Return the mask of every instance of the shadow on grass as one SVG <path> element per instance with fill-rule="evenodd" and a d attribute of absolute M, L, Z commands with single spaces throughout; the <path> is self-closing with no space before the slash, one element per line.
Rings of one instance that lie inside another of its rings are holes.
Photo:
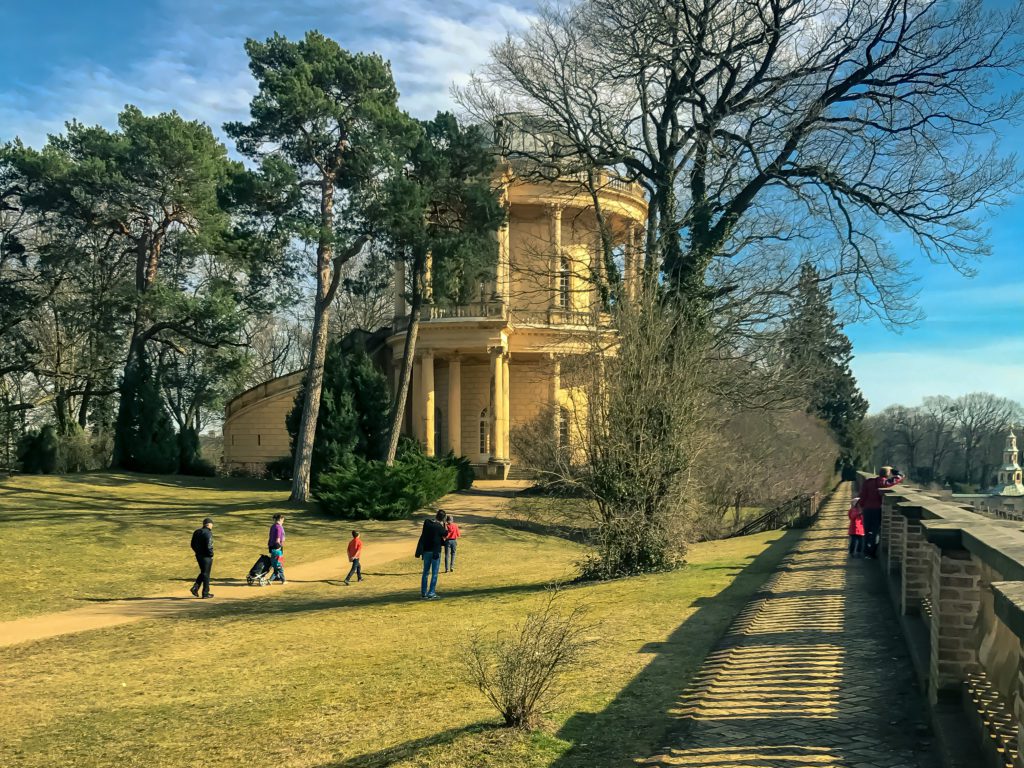
<path fill-rule="evenodd" d="M 583 544 L 588 542 L 587 532 L 576 527 L 560 524 L 542 522 L 538 520 L 484 516 L 464 512 L 458 515 L 458 520 L 460 524 L 490 525 L 515 531 L 553 537 Z"/>
<path fill-rule="evenodd" d="M 339 592 L 337 596 L 325 596 L 309 597 L 297 593 L 280 600 L 234 600 L 209 607 L 203 614 L 204 618 L 223 618 L 242 619 L 257 616 L 282 616 L 338 609 L 351 609 L 369 606 L 395 606 L 423 602 L 419 592 L 419 577 L 405 590 L 374 594 L 361 593 L 354 586 Z M 540 592 L 550 588 L 549 582 L 535 582 L 488 587 L 447 589 L 439 589 L 439 603 L 471 598 Z M 217 583 L 216 579 L 212 584 L 214 591 Z"/>
<path fill-rule="evenodd" d="M 452 743 L 462 736 L 494 729 L 499 727 L 492 723 L 479 722 L 464 727 L 451 729 L 435 734 L 406 742 L 395 746 L 345 759 L 341 762 L 334 762 L 320 765 L 316 768 L 385 768 L 399 761 L 412 757 L 420 750 Z"/>
<path fill-rule="evenodd" d="M 725 633 L 733 619 L 757 593 L 804 531 L 790 529 L 738 573 L 730 585 L 713 597 L 696 600 L 699 609 L 671 633 L 666 641 L 644 645 L 638 652 L 655 655 L 649 664 L 600 713 L 579 713 L 570 718 L 558 732 L 557 737 L 574 745 L 552 764 L 550 768 L 609 768 L 634 764 L 638 755 L 652 755 L 680 726 L 680 722 L 671 712 L 708 653 Z"/>
<path fill-rule="evenodd" d="M 65 481 L 107 487 L 117 487 L 135 483 L 141 483 L 171 488 L 237 491 L 254 491 L 267 492 L 276 491 L 287 492 L 290 486 L 287 482 L 252 478 L 214 477 L 206 477 L 187 475 L 158 475 L 129 472 L 98 471 L 63 475 L 59 476 Z"/>

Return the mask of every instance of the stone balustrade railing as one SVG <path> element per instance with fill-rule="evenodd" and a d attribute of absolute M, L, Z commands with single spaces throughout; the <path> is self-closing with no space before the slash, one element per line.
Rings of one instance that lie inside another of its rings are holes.
<path fill-rule="evenodd" d="M 528 326 L 557 326 L 588 327 L 607 326 L 611 321 L 608 313 L 591 310 L 582 311 L 559 308 L 540 309 L 536 310 L 511 308 L 503 302 L 495 300 L 474 302 L 466 305 L 428 305 L 423 307 L 420 314 L 421 322 L 456 319 L 491 320 L 499 320 L 508 321 L 515 325 Z M 406 316 L 393 319 L 394 332 L 399 333 L 408 329 L 410 317 Z"/>
<path fill-rule="evenodd" d="M 879 560 L 903 623 L 917 671 L 927 691 L 940 738 L 951 730 L 946 725 L 968 725 L 982 741 L 990 765 L 1023 768 L 1018 745 L 1024 734 L 1024 527 L 1018 522 L 991 518 L 910 487 L 898 486 L 885 492 Z"/>

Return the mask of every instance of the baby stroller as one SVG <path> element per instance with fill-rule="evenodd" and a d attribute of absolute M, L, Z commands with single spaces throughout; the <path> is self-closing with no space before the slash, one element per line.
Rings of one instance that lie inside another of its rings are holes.
<path fill-rule="evenodd" d="M 272 561 L 270 555 L 262 554 L 250 570 L 247 577 L 247 583 L 251 586 L 263 586 L 268 585 L 272 571 Z"/>

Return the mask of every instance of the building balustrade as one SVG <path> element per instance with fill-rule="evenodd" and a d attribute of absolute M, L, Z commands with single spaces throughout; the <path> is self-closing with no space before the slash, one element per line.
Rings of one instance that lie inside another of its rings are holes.
<path fill-rule="evenodd" d="M 616 174 L 605 171 L 594 172 L 594 185 L 596 189 L 601 190 L 613 189 L 641 199 L 646 199 L 644 187 L 639 183 L 631 181 Z M 572 183 L 584 185 L 589 184 L 588 174 L 584 171 L 563 174 L 556 180 L 565 183 Z"/>
<path fill-rule="evenodd" d="M 929 696 L 936 733 L 955 749 L 957 735 L 973 730 L 990 766 L 1024 768 L 1018 748 L 1024 731 L 1024 532 L 1019 523 L 992 518 L 910 487 L 900 486 L 885 491 L 881 543 L 878 560 L 901 618 L 918 675 Z"/>
<path fill-rule="evenodd" d="M 504 302 L 493 300 L 460 305 L 429 305 L 422 308 L 420 314 L 420 322 L 450 319 L 485 320 L 506 320 L 516 325 L 525 326 L 567 326 L 584 327 L 607 326 L 610 321 L 609 313 L 592 310 L 570 310 L 559 308 L 552 308 L 535 310 L 510 308 Z M 409 327 L 410 317 L 406 316 L 395 318 L 393 327 L 395 333 L 403 332 Z"/>

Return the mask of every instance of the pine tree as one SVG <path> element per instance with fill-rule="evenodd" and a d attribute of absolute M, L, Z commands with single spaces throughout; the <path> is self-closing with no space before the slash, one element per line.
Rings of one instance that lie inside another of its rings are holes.
<path fill-rule="evenodd" d="M 381 458 L 386 442 L 390 399 L 386 380 L 362 350 L 346 350 L 343 342 L 332 340 L 328 345 L 325 360 L 323 386 L 311 462 L 311 482 L 315 485 L 321 473 L 343 465 L 353 454 L 368 459 Z M 301 424 L 306 384 L 305 379 L 286 421 L 291 440 L 293 458 Z"/>
<path fill-rule="evenodd" d="M 493 276 L 498 257 L 496 233 L 506 215 L 492 180 L 496 162 L 493 150 L 479 126 L 461 127 L 451 113 L 438 113 L 433 120 L 420 123 L 421 137 L 409 153 L 404 174 L 392 179 L 387 191 L 387 203 L 381 213 L 394 259 L 406 261 L 406 268 L 411 277 L 410 320 L 406 333 L 398 391 L 392 411 L 386 464 L 393 465 L 397 453 L 401 423 L 410 387 L 421 309 L 424 304 L 439 299 L 461 303 L 466 301 L 482 279 Z M 427 259 L 430 263 L 430 290 L 426 290 Z"/>
<path fill-rule="evenodd" d="M 316 426 L 321 403 L 331 307 L 340 281 L 341 268 L 359 253 L 372 237 L 378 204 L 373 190 L 388 176 L 400 149 L 416 139 L 412 122 L 397 106 L 398 93 L 388 64 L 376 54 L 350 53 L 318 32 L 309 31 L 301 41 L 291 41 L 277 34 L 263 42 L 247 40 L 246 48 L 259 91 L 250 103 L 251 122 L 226 124 L 226 132 L 237 140 L 239 152 L 255 160 L 274 154 L 289 171 L 298 203 L 292 211 L 294 237 L 316 247 L 316 291 L 304 407 L 299 427 L 291 499 L 299 502 L 308 500 Z"/>
<path fill-rule="evenodd" d="M 131 471 L 158 473 L 174 473 L 179 465 L 179 444 L 156 384 L 148 359 L 144 353 L 137 356 L 127 368 L 120 387 L 120 404 L 115 427 L 115 443 L 114 466 Z"/>
<path fill-rule="evenodd" d="M 822 288 L 819 275 L 813 266 L 804 263 L 783 335 L 783 343 L 788 365 L 803 374 L 809 413 L 821 419 L 830 427 L 840 446 L 839 466 L 852 469 L 862 464 L 870 450 L 865 444 L 866 431 L 860 427 L 869 405 L 860 391 L 850 366 L 853 357 L 852 346 L 832 305 L 830 292 Z"/>

